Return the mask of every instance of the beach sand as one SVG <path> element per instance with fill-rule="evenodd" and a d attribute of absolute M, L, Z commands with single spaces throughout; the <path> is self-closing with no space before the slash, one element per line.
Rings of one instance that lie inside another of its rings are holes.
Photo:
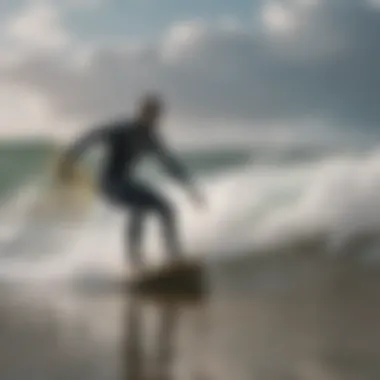
<path fill-rule="evenodd" d="M 0 380 L 42 380 L 46 379 L 95 380 L 127 379 L 140 380 L 201 380 L 205 379 L 230 380 L 284 380 L 291 379 L 314 380 L 363 380 L 380 379 L 380 269 L 376 265 L 340 260 L 319 259 L 306 257 L 300 258 L 245 259 L 234 263 L 210 264 L 209 271 L 211 290 L 207 298 L 200 301 L 135 298 L 125 292 L 113 290 L 89 292 L 71 288 L 66 290 L 44 285 L 36 286 L 2 284 L 0 292 Z"/>

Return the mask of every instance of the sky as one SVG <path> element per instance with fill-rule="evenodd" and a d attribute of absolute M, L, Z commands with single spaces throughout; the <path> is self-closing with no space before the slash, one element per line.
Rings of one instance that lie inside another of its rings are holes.
<path fill-rule="evenodd" d="M 274 125 L 279 129 L 297 125 L 328 125 L 343 130 L 377 130 L 380 119 L 380 85 L 380 43 L 380 0 L 136 0 L 2 0 L 0 4 L 0 135 L 58 134 L 132 112 L 137 99 L 146 91 L 162 92 L 168 106 L 168 121 L 185 127 L 221 125 L 226 128 L 250 128 L 258 133 Z"/>

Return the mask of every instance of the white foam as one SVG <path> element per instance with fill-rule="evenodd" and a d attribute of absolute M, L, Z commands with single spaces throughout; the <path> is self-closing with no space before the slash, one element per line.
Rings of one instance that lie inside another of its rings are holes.
<path fill-rule="evenodd" d="M 221 174 L 208 179 L 203 185 L 208 204 L 204 210 L 196 209 L 179 189 L 172 184 L 163 184 L 171 199 L 178 205 L 180 225 L 187 252 L 217 254 L 236 252 L 241 247 L 258 247 L 277 246 L 308 237 L 318 236 L 322 233 L 328 236 L 332 245 L 339 245 L 353 235 L 368 231 L 380 233 L 380 152 L 374 151 L 359 158 L 335 157 L 311 164 L 281 167 L 250 164 L 239 170 Z M 0 274 L 41 277 L 70 276 L 87 271 L 118 273 L 123 267 L 123 227 L 126 216 L 98 202 L 90 217 L 70 226 L 47 220 L 36 225 L 28 214 L 32 198 L 29 194 L 28 202 L 13 201 L 4 215 L 9 215 L 9 208 L 19 207 L 18 232 L 13 234 L 13 243 L 1 247 Z M 162 242 L 159 236 L 158 225 L 152 221 L 148 223 L 146 251 L 151 259 L 157 259 L 163 252 Z M 3 256 L 15 255 L 13 260 L 8 259 L 5 264 Z M 11 223 L 15 225 L 16 218 Z"/>

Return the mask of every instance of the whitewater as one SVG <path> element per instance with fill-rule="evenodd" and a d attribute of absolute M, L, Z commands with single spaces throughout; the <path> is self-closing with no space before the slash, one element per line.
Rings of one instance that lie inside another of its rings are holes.
<path fill-rule="evenodd" d="M 179 187 L 160 173 L 156 174 L 148 162 L 142 171 L 143 177 L 169 196 L 177 206 L 183 241 L 187 255 L 200 255 L 209 260 L 232 260 L 243 255 L 279 255 L 298 250 L 317 255 L 346 255 L 354 248 L 356 256 L 373 258 L 380 230 L 380 148 L 375 146 L 364 149 L 286 145 L 282 147 L 247 146 L 238 148 L 189 149 L 183 153 L 183 159 L 195 174 L 207 200 L 205 209 L 195 209 Z M 67 218 L 56 210 L 41 212 L 49 195 L 49 164 L 55 147 L 31 144 L 4 144 L 0 148 L 1 163 L 0 254 L 0 279 L 60 279 L 99 273 L 114 276 L 123 275 L 124 260 L 123 229 L 128 217 L 120 210 L 116 210 L 96 197 L 81 215 Z M 163 259 L 163 251 L 156 220 L 152 217 L 147 226 L 147 241 L 145 247 L 147 258 L 153 262 Z"/>

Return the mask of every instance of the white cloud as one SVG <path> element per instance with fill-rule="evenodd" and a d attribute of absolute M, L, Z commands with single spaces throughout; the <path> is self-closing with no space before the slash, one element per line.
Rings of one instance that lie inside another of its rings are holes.
<path fill-rule="evenodd" d="M 237 123 L 260 125 L 283 120 L 285 125 L 306 118 L 330 118 L 340 123 L 356 125 L 374 125 L 380 122 L 380 111 L 377 103 L 380 93 L 377 85 L 379 81 L 380 51 L 377 37 L 380 33 L 380 13 L 373 10 L 368 4 L 353 0 L 331 2 L 310 0 L 296 0 L 285 3 L 276 12 L 281 12 L 270 21 L 266 19 L 260 32 L 234 22 L 233 26 L 220 23 L 210 25 L 198 20 L 174 24 L 157 43 L 129 45 L 127 39 L 124 46 L 103 46 L 93 47 L 91 54 L 83 55 L 81 59 L 60 51 L 34 51 L 21 61 L 0 67 L 0 83 L 20 86 L 44 99 L 45 105 L 56 120 L 77 119 L 99 120 L 129 111 L 137 96 L 147 90 L 159 90 L 167 97 L 173 117 L 177 120 L 203 120 L 233 125 Z M 263 16 L 277 3 L 269 0 L 263 4 Z M 291 19 L 295 32 L 285 34 L 283 28 Z M 46 20 L 55 18 L 45 16 L 45 25 L 59 25 L 59 18 L 49 24 Z M 268 29 L 268 22 L 277 22 L 280 29 Z"/>
<path fill-rule="evenodd" d="M 27 49 L 60 49 L 68 45 L 70 41 L 69 35 L 62 24 L 59 9 L 53 5 L 46 2 L 32 2 L 29 6 L 12 16 L 5 25 L 5 35 L 9 37 L 11 41 Z"/>
<path fill-rule="evenodd" d="M 279 1 L 269 1 L 264 7 L 262 12 L 262 16 L 265 27 L 269 29 L 272 32 L 282 33 L 286 33 L 291 32 L 295 30 L 297 25 L 297 20 L 296 16 L 293 11 L 289 9 L 286 5 Z"/>
<path fill-rule="evenodd" d="M 50 130 L 55 129 L 55 131 L 64 130 L 62 127 L 62 121 L 56 118 L 46 98 L 37 92 L 18 85 L 2 85 L 0 89 L 0 114 L 1 112 L 0 126 L 1 136 L 15 136 L 19 135 L 24 137 L 30 135 L 43 134 Z"/>
<path fill-rule="evenodd" d="M 191 22 L 177 23 L 170 28 L 163 41 L 162 48 L 162 56 L 169 61 L 174 61 L 182 58 L 191 59 L 191 55 L 193 54 L 192 47 L 194 47 L 201 41 L 202 37 L 207 30 L 205 24 L 200 21 L 193 21 Z"/>

